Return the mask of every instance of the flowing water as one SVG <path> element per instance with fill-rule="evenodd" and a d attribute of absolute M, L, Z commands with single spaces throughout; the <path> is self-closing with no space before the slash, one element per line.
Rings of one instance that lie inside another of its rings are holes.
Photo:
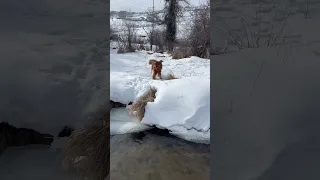
<path fill-rule="evenodd" d="M 192 179 L 199 178 L 205 180 L 210 178 L 210 149 L 209 145 L 190 142 L 171 135 L 168 130 L 164 130 L 153 127 L 149 128 L 142 124 L 132 116 L 129 116 L 128 111 L 123 107 L 113 108 L 110 114 L 110 132 L 117 135 L 111 135 L 110 144 L 110 177 L 112 180 L 135 179 L 147 180 L 148 179 L 156 180 L 167 179 Z M 120 132 L 125 134 L 118 135 Z"/>
<path fill-rule="evenodd" d="M 209 145 L 199 144 L 188 142 L 170 135 L 168 131 L 155 128 L 143 132 L 120 135 L 115 135 L 111 137 L 110 146 L 111 144 L 110 157 L 110 178 L 113 180 L 125 180 L 134 179 L 145 180 L 184 179 L 186 180 L 199 179 L 203 180 L 210 179 L 210 150 Z"/>

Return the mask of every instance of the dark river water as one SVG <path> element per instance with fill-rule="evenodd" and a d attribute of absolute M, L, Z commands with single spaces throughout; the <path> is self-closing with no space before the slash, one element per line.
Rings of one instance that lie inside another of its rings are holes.
<path fill-rule="evenodd" d="M 197 179 L 206 180 L 210 180 L 210 149 L 209 145 L 199 144 L 189 142 L 170 135 L 168 131 L 155 128 L 150 130 L 142 132 L 122 135 L 115 135 L 111 137 L 110 146 L 111 144 L 110 157 L 110 178 L 113 180 L 125 180 L 129 179 L 150 180 L 181 179 L 190 180 Z"/>
<path fill-rule="evenodd" d="M 170 134 L 168 130 L 152 127 L 152 128 L 144 131 L 124 134 L 120 135 L 111 135 L 110 140 L 110 176 L 111 180 L 136 179 L 146 180 L 150 179 L 154 180 L 171 179 L 192 179 L 199 178 L 205 180 L 210 178 L 210 145 L 190 142 L 179 138 Z M 117 121 L 129 122 L 135 120 L 128 116 L 126 111 L 122 112 L 120 108 L 119 108 L 118 111 L 126 114 L 121 116 L 114 111 L 114 115 L 111 112 L 110 127 L 113 133 L 117 128 Z M 111 107 L 121 107 L 125 105 L 116 104 L 119 106 L 115 106 L 113 102 Z"/>

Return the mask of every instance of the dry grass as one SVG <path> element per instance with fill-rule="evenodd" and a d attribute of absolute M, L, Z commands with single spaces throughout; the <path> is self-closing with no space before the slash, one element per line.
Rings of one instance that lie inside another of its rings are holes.
<path fill-rule="evenodd" d="M 188 58 L 191 56 L 190 49 L 188 48 L 183 47 L 185 48 L 179 48 L 175 49 L 172 53 L 172 59 L 177 59 Z"/>
<path fill-rule="evenodd" d="M 117 51 L 118 54 L 121 54 L 126 52 L 124 48 L 120 47 Z"/>
<path fill-rule="evenodd" d="M 145 50 L 148 51 L 150 51 L 151 50 L 149 46 L 145 46 Z"/>
<path fill-rule="evenodd" d="M 146 106 L 148 102 L 154 102 L 155 97 L 156 99 L 155 93 L 156 95 L 156 90 L 155 88 L 151 88 L 143 94 L 140 98 L 131 105 L 130 112 L 141 121 L 143 119 L 145 111 L 145 106 Z"/>
<path fill-rule="evenodd" d="M 131 48 L 127 47 L 119 47 L 119 48 L 117 52 L 119 54 L 121 54 L 131 52 L 135 52 L 136 49 L 132 47 Z"/>
<path fill-rule="evenodd" d="M 287 27 L 287 23 L 293 14 L 292 13 L 291 9 L 287 8 L 281 9 L 277 9 L 278 12 L 274 12 L 272 19 L 266 19 L 260 10 L 264 7 L 260 7 L 256 9 L 256 16 L 254 19 L 250 19 L 250 21 L 254 20 L 254 22 L 250 22 L 246 19 L 241 17 L 240 20 L 240 29 L 236 30 L 227 23 L 225 18 L 218 16 L 214 15 L 216 25 L 215 27 L 219 34 L 218 35 L 223 37 L 227 40 L 229 45 L 235 45 L 240 50 L 250 48 L 262 48 L 260 47 L 269 48 L 276 48 L 277 50 L 283 46 L 289 44 L 288 41 L 289 32 Z M 270 22 L 267 27 L 262 28 L 262 24 L 265 27 L 264 22 Z M 278 18 L 281 13 L 281 19 Z M 279 19 L 280 21 L 276 21 L 275 19 Z"/>
<path fill-rule="evenodd" d="M 103 180 L 109 174 L 110 154 L 110 137 L 109 116 L 110 112 L 107 110 L 97 118 L 93 119 L 92 123 L 88 124 L 83 128 L 74 131 L 70 137 L 64 152 L 65 157 L 64 164 L 67 165 L 73 169 L 78 173 L 80 173 L 81 177 L 85 177 L 89 180 Z M 84 157 L 80 161 L 76 162 L 80 157 Z"/>

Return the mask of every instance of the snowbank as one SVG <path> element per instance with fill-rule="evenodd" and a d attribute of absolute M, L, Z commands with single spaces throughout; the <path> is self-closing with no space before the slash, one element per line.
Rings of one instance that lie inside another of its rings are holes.
<path fill-rule="evenodd" d="M 142 131 L 150 127 L 146 125 L 155 125 L 159 127 L 168 129 L 175 135 L 186 140 L 204 143 L 209 143 L 210 137 L 210 101 L 210 61 L 207 59 L 202 59 L 197 57 L 193 57 L 177 60 L 172 60 L 168 55 L 156 53 L 149 56 L 146 52 L 138 52 L 122 54 L 116 54 L 116 50 L 111 49 L 110 60 L 110 100 L 122 103 L 127 104 L 136 100 L 147 90 L 151 87 L 155 87 L 158 91 L 156 101 L 147 105 L 146 110 L 145 117 L 142 121 L 143 125 L 134 118 L 129 116 L 129 112 L 124 108 L 111 111 L 111 123 L 110 121 L 111 134 L 119 134 Z M 166 79 L 167 74 L 172 73 L 180 79 L 166 81 L 152 80 L 150 67 L 148 64 L 149 59 L 154 59 L 163 60 L 163 78 Z"/>
<path fill-rule="evenodd" d="M 142 123 L 151 125 L 155 125 L 160 128 L 164 128 L 169 130 L 174 134 L 180 137 L 188 140 L 205 142 L 209 143 L 210 139 L 210 80 L 202 77 L 191 77 L 189 78 L 179 79 L 168 81 L 156 81 L 151 84 L 151 86 L 157 88 L 156 98 L 154 102 L 149 102 L 146 107 L 146 111 Z"/>
<path fill-rule="evenodd" d="M 147 62 L 151 59 L 163 60 L 163 71 L 162 69 L 163 78 L 166 78 L 166 74 L 172 73 L 179 78 L 195 76 L 203 76 L 203 78 L 210 78 L 210 62 L 208 59 L 204 59 L 197 57 L 193 57 L 177 60 L 171 60 L 169 56 L 166 54 L 155 53 L 149 56 L 146 52 L 138 52 L 121 54 L 117 54 L 115 49 L 110 49 L 110 100 L 121 103 L 126 104 L 130 102 L 134 102 L 144 91 L 148 89 L 153 81 L 151 77 L 151 69 Z"/>
<path fill-rule="evenodd" d="M 308 48 L 294 45 L 292 50 L 287 59 L 281 50 L 278 55 L 275 49 L 248 49 L 233 54 L 213 56 L 212 61 L 213 80 L 212 78 L 214 102 L 212 112 L 214 115 L 214 125 L 212 131 L 215 143 L 214 152 L 216 162 L 225 162 L 222 164 L 217 165 L 214 174 L 214 179 L 221 179 L 230 180 L 237 179 L 242 180 L 251 179 L 255 179 L 265 172 L 271 165 L 278 168 L 279 162 L 275 162 L 276 157 L 287 162 L 294 162 L 298 156 L 306 157 L 306 153 L 293 157 L 281 154 L 284 148 L 292 143 L 303 141 L 307 137 L 319 134 L 320 104 L 320 70 L 319 56 L 314 55 Z M 288 179 L 288 171 L 293 172 L 298 168 L 305 169 L 306 161 L 297 162 L 283 165 L 287 170 L 269 172 L 267 179 L 270 177 L 287 177 L 281 179 Z M 312 173 L 308 173 L 304 176 L 310 177 Z"/>
<path fill-rule="evenodd" d="M 107 62 L 96 55 L 95 50 L 103 54 L 105 47 L 105 42 L 88 46 L 91 42 L 84 40 L 82 42 L 69 36 L 44 36 L 40 33 L 22 33 L 14 30 L 4 35 L 5 38 L 1 42 L 2 47 L 12 47 L 7 53 L 3 53 L 3 60 L 0 64 L 0 72 L 2 73 L 0 79 L 0 107 L 1 111 L 0 116 L 0 122 L 7 122 L 18 128 L 27 128 L 35 130 L 41 133 L 48 133 L 57 136 L 64 126 L 76 128 L 83 125 L 87 122 L 87 114 L 96 111 L 108 99 L 108 95 L 103 88 L 107 83 L 109 78 L 106 76 L 107 70 Z M 98 30 L 102 30 L 100 26 L 91 25 Z M 33 51 L 34 48 L 40 48 L 37 52 Z M 65 40 L 70 40 L 70 44 L 66 43 Z M 42 44 L 53 44 L 49 46 L 45 46 Z M 35 18 L 35 24 L 39 24 Z M 86 48 L 79 48 L 82 46 L 86 46 Z M 22 51 L 25 53 L 16 53 Z"/>

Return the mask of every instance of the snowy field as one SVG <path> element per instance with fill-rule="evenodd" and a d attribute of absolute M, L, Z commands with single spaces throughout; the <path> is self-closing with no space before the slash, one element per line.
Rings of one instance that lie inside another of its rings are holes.
<path fill-rule="evenodd" d="M 149 56 L 145 51 L 122 54 L 116 54 L 116 50 L 111 49 L 110 58 L 110 99 L 114 101 L 126 104 L 133 102 L 147 90 L 152 86 L 157 89 L 155 102 L 149 102 L 146 108 L 145 115 L 141 123 L 134 118 L 128 115 L 128 110 L 124 108 L 121 110 L 112 110 L 111 115 L 111 133 L 118 134 L 141 131 L 149 128 L 149 125 L 155 125 L 160 128 L 165 128 L 170 130 L 172 134 L 187 140 L 204 143 L 209 143 L 210 139 L 210 63 L 209 59 L 203 59 L 196 57 L 187 58 L 178 60 L 172 60 L 169 56 L 156 53 Z M 159 80 L 152 80 L 151 75 L 150 67 L 147 62 L 151 59 L 163 60 L 163 81 Z M 173 73 L 178 79 L 167 81 L 166 77 L 169 73 Z"/>
<path fill-rule="evenodd" d="M 91 1 L 87 0 L 79 2 L 75 0 L 69 0 L 62 4 L 53 0 L 49 0 L 44 4 L 35 0 L 28 2 L 6 0 L 1 2 L 0 7 L 2 17 L 0 21 L 5 28 L 1 28 L 0 33 L 1 38 L 0 45 L 0 53 L 3 59 L 0 63 L 0 86 L 6 88 L 0 88 L 0 122 L 5 121 L 18 128 L 29 128 L 42 133 L 47 133 L 57 136 L 59 132 L 65 126 L 77 128 L 88 122 L 87 115 L 97 110 L 99 106 L 107 101 L 107 93 L 96 87 L 101 87 L 109 81 L 106 76 L 108 72 L 106 67 L 109 43 L 105 33 L 108 26 L 105 22 L 107 17 L 105 8 L 108 2 L 95 2 L 88 5 Z"/>
<path fill-rule="evenodd" d="M 319 179 L 319 130 L 320 126 L 319 122 L 320 114 L 318 109 L 320 100 L 319 91 L 320 45 L 319 24 L 314 23 L 320 21 L 320 0 L 303 1 L 305 0 L 256 1 L 240 0 L 242 1 L 229 0 L 231 1 L 216 1 L 211 4 L 211 11 L 215 12 L 211 18 L 221 17 L 229 26 L 231 30 L 235 32 L 246 41 L 246 35 L 240 20 L 244 18 L 253 30 L 259 30 L 259 24 L 255 18 L 257 13 L 261 15 L 261 47 L 256 49 L 245 49 L 240 51 L 222 37 L 218 35 L 213 40 L 212 44 L 219 47 L 232 49 L 237 51 L 230 54 L 223 54 L 211 57 L 212 69 L 213 76 L 212 80 L 214 95 L 214 108 L 212 112 L 216 120 L 212 130 L 215 141 L 214 159 L 213 163 L 216 168 L 213 174 L 213 179 L 242 180 L 289 179 L 293 180 L 306 179 Z M 286 40 L 279 48 L 265 48 L 263 43 L 266 37 L 277 34 L 284 27 L 282 35 Z M 291 14 L 283 27 L 285 17 L 290 11 Z M 214 22 L 215 27 L 223 28 L 221 24 Z M 212 33 L 219 34 L 216 28 L 214 28 Z M 308 16 L 305 15 L 308 9 Z"/>
<path fill-rule="evenodd" d="M 216 122 L 211 132 L 215 138 L 215 161 L 224 163 L 217 168 L 214 175 L 215 179 L 222 179 L 231 180 L 235 179 L 244 180 L 250 179 L 259 180 L 263 177 L 279 177 L 294 177 L 298 175 L 294 180 L 302 179 L 306 176 L 310 179 L 319 179 L 318 169 L 320 165 L 319 161 L 310 160 L 311 157 L 319 157 L 319 145 L 316 140 L 311 140 L 313 136 L 319 137 L 319 122 L 320 114 L 318 108 L 320 104 L 320 98 L 319 94 L 320 86 L 319 74 L 320 65 L 318 56 L 312 53 L 309 48 L 301 46 L 295 48 L 286 60 L 284 52 L 279 53 L 274 49 L 249 49 L 226 55 L 214 56 L 212 67 L 214 87 L 214 108 L 211 113 L 215 114 Z M 305 146 L 297 148 L 300 144 L 304 144 L 309 141 L 308 150 L 312 151 L 305 154 Z M 299 167 L 302 171 L 287 174 L 288 171 L 292 172 Z M 310 146 L 317 149 L 310 150 Z M 226 173 L 231 171 L 235 173 Z"/>
<path fill-rule="evenodd" d="M 252 38 L 256 38 L 252 34 L 260 32 L 259 40 L 261 47 L 264 47 L 267 39 L 271 36 L 279 36 L 280 43 L 285 44 L 290 44 L 307 47 L 315 54 L 319 56 L 320 54 L 320 43 L 319 39 L 320 25 L 313 22 L 318 22 L 320 18 L 320 0 L 311 0 L 307 1 L 303 0 L 296 0 L 292 1 L 288 0 L 282 0 L 276 1 L 272 0 L 251 2 L 246 0 L 236 1 L 238 0 L 223 1 L 219 0 L 211 3 L 211 11 L 215 12 L 211 16 L 213 28 L 212 29 L 212 33 L 217 35 L 212 41 L 213 48 L 214 47 L 226 48 L 230 50 L 238 50 L 232 42 L 225 40 L 225 37 L 221 31 L 226 32 L 225 24 L 229 29 L 229 30 L 246 42 L 247 42 L 247 36 L 252 43 Z M 243 18 L 246 22 L 245 29 L 243 23 L 241 23 Z"/>

